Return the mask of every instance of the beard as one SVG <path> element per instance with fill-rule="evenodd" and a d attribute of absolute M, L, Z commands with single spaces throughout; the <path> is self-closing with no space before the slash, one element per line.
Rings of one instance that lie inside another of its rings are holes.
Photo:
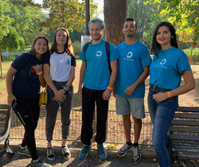
<path fill-rule="evenodd" d="M 101 34 L 97 39 L 93 39 L 93 40 L 98 41 L 102 36 Z"/>
<path fill-rule="evenodd" d="M 126 35 L 128 38 L 132 38 L 136 35 L 134 34 L 130 34 Z"/>

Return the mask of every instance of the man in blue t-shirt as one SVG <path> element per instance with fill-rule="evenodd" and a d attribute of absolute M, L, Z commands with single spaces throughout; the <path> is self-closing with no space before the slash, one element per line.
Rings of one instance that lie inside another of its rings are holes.
<path fill-rule="evenodd" d="M 125 41 L 120 44 L 116 46 L 116 48 L 118 55 L 118 72 L 116 84 L 116 92 L 114 89 L 114 95 L 116 98 L 116 113 L 123 116 L 123 123 L 125 132 L 126 142 L 123 147 L 119 150 L 117 154 L 119 157 L 123 157 L 129 150 L 134 150 L 133 158 L 134 162 L 140 162 L 141 156 L 139 149 L 138 142 L 142 125 L 142 119 L 145 117 L 144 104 L 145 85 L 144 80 L 148 77 L 149 73 L 149 67 L 151 63 L 151 58 L 148 50 L 146 46 L 140 42 L 135 39 L 135 35 L 137 31 L 137 25 L 135 20 L 131 18 L 127 18 L 123 26 L 123 33 L 125 36 Z M 132 144 L 131 139 L 131 122 L 130 115 L 132 115 L 134 122 L 134 144 Z"/>
<path fill-rule="evenodd" d="M 80 72 L 80 76 L 78 94 L 82 99 L 82 121 L 81 140 L 84 145 L 82 150 L 79 155 L 79 159 L 85 159 L 87 156 L 91 146 L 91 141 L 93 134 L 92 124 L 95 107 L 95 101 L 97 105 L 97 131 L 95 139 L 97 143 L 98 151 L 100 160 L 106 160 L 107 154 L 103 146 L 106 139 L 107 124 L 108 104 L 109 99 L 111 95 L 112 89 L 116 79 L 117 73 L 117 53 L 114 45 L 109 44 L 110 58 L 110 63 L 111 71 L 110 73 L 108 57 L 106 47 L 106 41 L 102 39 L 102 35 L 104 31 L 104 22 L 100 19 L 94 19 L 89 22 L 90 34 L 93 40 L 89 44 L 87 49 L 85 49 L 87 44 L 85 44 L 82 48 L 81 54 L 79 58 L 82 60 L 82 64 Z M 81 87 L 83 83 L 83 88 Z"/>

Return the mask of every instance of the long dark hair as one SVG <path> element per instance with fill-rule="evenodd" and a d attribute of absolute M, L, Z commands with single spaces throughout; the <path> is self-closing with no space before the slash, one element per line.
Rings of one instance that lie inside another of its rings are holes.
<path fill-rule="evenodd" d="M 68 31 L 63 27 L 62 28 L 58 28 L 55 32 L 53 39 L 53 42 L 51 48 L 51 52 L 55 52 L 58 53 L 57 47 L 56 36 L 58 32 L 58 31 L 62 30 L 66 32 L 67 36 L 66 44 L 64 46 L 64 50 L 66 50 L 66 52 L 68 55 L 72 55 L 70 54 L 74 55 L 73 45 L 72 47 L 70 36 Z"/>
<path fill-rule="evenodd" d="M 168 27 L 172 37 L 171 40 L 171 45 L 174 47 L 178 48 L 178 44 L 177 43 L 175 30 L 172 24 L 168 22 L 162 22 L 157 25 L 153 34 L 152 46 L 151 51 L 153 54 L 158 52 L 161 48 L 161 45 L 157 42 L 156 38 L 158 30 L 161 26 L 165 26 Z"/>
<path fill-rule="evenodd" d="M 36 36 L 32 44 L 32 46 L 29 52 L 29 55 L 30 53 L 33 57 L 37 58 L 37 57 L 34 47 L 37 41 L 37 40 L 42 38 L 46 40 L 47 44 L 48 47 L 48 41 L 47 37 L 41 35 L 37 35 L 39 36 Z M 48 48 L 49 50 L 49 47 Z"/>

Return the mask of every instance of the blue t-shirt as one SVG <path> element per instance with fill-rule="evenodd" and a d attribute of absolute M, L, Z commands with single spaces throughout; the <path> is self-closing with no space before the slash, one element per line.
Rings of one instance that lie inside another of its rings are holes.
<path fill-rule="evenodd" d="M 83 86 L 89 89 L 96 90 L 105 90 L 107 87 L 109 83 L 110 77 L 110 73 L 108 61 L 106 52 L 105 47 L 105 40 L 103 40 L 99 43 L 94 45 L 90 43 L 87 49 L 85 54 L 84 55 L 84 50 L 85 44 L 82 48 L 82 50 L 79 58 L 83 61 L 86 61 L 86 65 L 87 64 L 84 78 L 83 82 Z M 117 60 L 117 53 L 114 45 L 110 44 L 110 62 L 115 60 L 116 58 Z"/>
<path fill-rule="evenodd" d="M 173 47 L 166 50 L 161 51 L 163 50 L 158 51 L 158 57 L 155 53 L 151 66 L 150 67 L 150 84 L 151 84 L 160 88 L 165 89 L 175 89 L 178 87 L 179 87 L 181 81 L 182 71 L 186 70 L 187 71 L 191 71 L 190 65 L 187 57 L 185 53 L 175 47 Z"/>
<path fill-rule="evenodd" d="M 22 97 L 24 98 L 35 99 L 39 97 L 40 93 L 40 85 L 38 76 L 32 66 L 34 66 L 38 64 L 42 64 L 42 61 L 39 60 L 32 56 L 28 53 L 23 53 L 23 54 L 19 56 L 15 59 L 11 65 L 13 68 L 17 70 L 17 72 L 15 75 L 13 82 L 13 94 L 16 96 Z"/>
<path fill-rule="evenodd" d="M 145 93 L 145 84 L 144 82 L 137 86 L 131 96 L 125 94 L 125 89 L 133 84 L 140 76 L 143 72 L 143 67 L 150 66 L 151 62 L 151 58 L 148 49 L 145 45 L 138 41 L 134 44 L 130 45 L 128 45 L 124 42 L 116 46 L 116 48 L 118 55 L 118 74 L 116 84 L 116 93 L 121 96 L 126 97 L 139 98 L 143 98 Z"/>

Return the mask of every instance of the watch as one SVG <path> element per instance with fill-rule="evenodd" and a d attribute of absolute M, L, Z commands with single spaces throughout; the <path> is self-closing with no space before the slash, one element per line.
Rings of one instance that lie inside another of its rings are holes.
<path fill-rule="evenodd" d="M 66 93 L 69 89 L 70 88 L 66 85 L 67 86 L 62 86 Z"/>

